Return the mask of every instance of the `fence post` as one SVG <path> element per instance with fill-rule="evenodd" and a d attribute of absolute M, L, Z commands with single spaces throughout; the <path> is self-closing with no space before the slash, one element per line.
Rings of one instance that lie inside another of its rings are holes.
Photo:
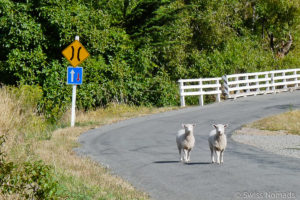
<path fill-rule="evenodd" d="M 255 85 L 258 86 L 259 86 L 259 82 L 258 79 L 259 81 L 259 77 L 260 76 L 256 75 L 255 76 L 256 81 L 257 81 Z M 254 97 L 255 96 L 256 96 L 259 91 L 260 91 L 259 87 L 257 87 L 255 91 Z"/>
<path fill-rule="evenodd" d="M 265 94 L 269 92 L 270 91 L 270 87 L 268 87 L 270 86 L 266 87 L 265 92 Z M 269 74 L 265 74 L 265 79 L 268 79 L 269 78 Z M 268 84 L 270 83 L 266 81 L 266 84 Z"/>
<path fill-rule="evenodd" d="M 269 72 L 271 73 L 271 82 L 272 90 L 274 94 L 276 93 L 275 86 L 274 76 L 274 72 L 273 71 Z"/>
<path fill-rule="evenodd" d="M 237 87 L 239 87 L 239 82 L 238 84 L 239 80 L 239 76 L 235 77 L 235 82 L 237 82 Z M 237 96 L 240 92 L 240 90 L 239 90 L 235 91 L 234 101 L 237 97 Z"/>
<path fill-rule="evenodd" d="M 285 72 L 282 72 L 282 76 L 284 76 L 286 78 L 283 79 L 284 85 L 284 89 L 287 90 L 286 77 L 286 75 Z"/>
<path fill-rule="evenodd" d="M 247 88 L 246 93 L 250 93 L 250 89 L 249 88 L 250 86 L 248 80 L 249 80 L 249 76 L 247 76 L 249 75 L 245 76 L 245 80 L 247 81 L 246 85 L 248 89 Z"/>
<path fill-rule="evenodd" d="M 218 102 L 222 101 L 220 99 L 221 94 L 219 93 L 217 95 L 216 101 Z M 217 85 L 219 85 L 219 81 L 221 80 L 217 79 L 216 81 Z M 217 92 L 221 92 L 220 91 L 220 87 L 217 87 Z"/>
<path fill-rule="evenodd" d="M 297 70 L 295 70 L 294 73 L 295 78 L 294 81 L 296 82 L 295 87 L 296 90 L 299 86 L 299 83 L 297 75 Z"/>
<path fill-rule="evenodd" d="M 199 85 L 200 87 L 199 92 L 201 93 L 199 97 L 199 102 L 200 106 L 203 106 L 204 104 L 203 96 L 202 91 L 203 91 L 202 88 L 202 81 L 200 78 Z"/>
<path fill-rule="evenodd" d="M 184 87 L 183 89 L 184 84 L 183 80 L 180 79 L 178 82 L 179 82 L 179 86 L 180 96 L 181 107 L 185 107 L 185 100 L 184 91 Z"/>
<path fill-rule="evenodd" d="M 229 90 L 228 79 L 226 75 L 224 75 L 223 77 L 222 75 L 224 89 L 225 91 L 224 90 L 225 94 L 225 97 L 226 99 L 229 98 Z"/>

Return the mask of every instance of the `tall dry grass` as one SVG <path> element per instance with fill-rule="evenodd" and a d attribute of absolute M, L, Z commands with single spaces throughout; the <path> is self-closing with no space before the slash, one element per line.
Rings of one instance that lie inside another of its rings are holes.
<path fill-rule="evenodd" d="M 177 107 L 165 107 L 159 108 L 153 107 L 126 105 L 128 104 L 109 103 L 107 107 L 103 108 L 98 108 L 95 110 L 86 111 L 78 110 L 76 112 L 76 124 L 80 126 L 90 125 L 99 126 L 108 124 L 123 120 L 129 119 L 134 117 L 138 117 L 150 114 L 153 114 L 163 112 L 170 110 L 177 109 Z M 69 109 L 63 116 L 61 123 L 68 125 L 70 124 L 70 119 L 71 113 Z"/>
<path fill-rule="evenodd" d="M 251 127 L 260 129 L 264 130 L 277 131 L 283 130 L 286 131 L 291 134 L 295 134 L 300 135 L 300 110 L 292 110 L 287 112 L 280 114 L 272 116 L 256 121 L 249 125 Z"/>
<path fill-rule="evenodd" d="M 18 134 L 18 131 L 22 126 L 25 122 L 26 117 L 22 114 L 21 101 L 13 98 L 11 93 L 7 90 L 9 89 L 5 87 L 0 89 L 0 135 L 5 135 L 6 139 L 6 142 L 3 148 L 3 150 L 6 154 L 10 151 L 12 151 L 16 149 L 18 144 L 22 144 L 24 141 L 24 135 L 22 134 Z"/>
<path fill-rule="evenodd" d="M 55 166 L 56 171 L 63 173 L 69 176 L 76 177 L 81 181 L 92 187 L 96 187 L 100 188 L 94 197 L 97 198 L 106 198 L 110 196 L 114 199 L 148 199 L 148 195 L 142 192 L 136 191 L 130 184 L 118 177 L 111 175 L 106 168 L 87 158 L 81 157 L 74 153 L 73 149 L 78 146 L 77 140 L 80 134 L 90 129 L 106 124 L 110 124 L 122 120 L 134 117 L 161 112 L 173 109 L 176 107 L 170 108 L 162 108 L 140 107 L 116 104 L 112 103 L 106 108 L 100 108 L 96 110 L 87 112 L 77 111 L 76 124 L 83 125 L 81 126 L 73 128 L 62 128 L 54 131 L 50 140 L 41 141 L 35 148 L 39 156 L 48 164 Z M 70 124 L 70 112 L 68 111 L 63 119 L 63 123 Z M 70 182 L 67 187 L 72 187 Z"/>
<path fill-rule="evenodd" d="M 22 122 L 24 118 L 20 117 L 16 117 L 21 115 L 20 114 L 21 110 L 20 101 L 19 101 L 12 99 L 11 95 L 6 87 L 0 89 L 0 134 L 4 135 L 3 134 L 7 135 L 8 133 L 15 132 L 18 125 Z"/>
<path fill-rule="evenodd" d="M 47 133 L 47 124 L 45 119 L 41 116 L 37 115 L 36 110 L 36 102 L 41 96 L 39 88 L 35 87 L 23 86 L 20 88 L 4 87 L 0 88 L 0 134 L 5 135 L 6 141 L 3 150 L 8 155 L 7 159 L 17 162 L 23 162 L 32 159 L 33 154 L 32 151 L 32 147 L 30 144 L 35 142 L 44 135 L 48 134 Z M 36 100 L 32 99 L 36 97 L 38 98 Z M 33 89 L 33 91 L 28 91 Z"/>
<path fill-rule="evenodd" d="M 61 196 L 68 199 L 82 199 L 82 197 L 89 199 L 148 199 L 147 194 L 138 191 L 127 182 L 116 176 L 110 174 L 108 170 L 97 163 L 85 157 L 78 156 L 73 150 L 78 145 L 77 140 L 80 134 L 90 129 L 122 120 L 134 117 L 166 111 L 177 108 L 162 108 L 140 107 L 116 104 L 112 103 L 108 107 L 86 112 L 82 111 L 77 111 L 76 122 L 76 127 L 57 128 L 53 131 L 53 127 L 49 126 L 44 118 L 36 113 L 35 103 L 40 97 L 38 88 L 33 89 L 25 86 L 25 88 L 0 88 L 0 133 L 6 135 L 7 140 L 4 148 L 9 160 L 19 163 L 35 160 L 42 160 L 47 164 L 53 167 L 62 189 Z M 70 122 L 70 113 L 68 110 L 60 123 L 60 127 L 68 126 Z M 17 194 L 5 196 L 6 199 L 19 199 Z M 5 197 L 0 195 L 0 199 Z"/>

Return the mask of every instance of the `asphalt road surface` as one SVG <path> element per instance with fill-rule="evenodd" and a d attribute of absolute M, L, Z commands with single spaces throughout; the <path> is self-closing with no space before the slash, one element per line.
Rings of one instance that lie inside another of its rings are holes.
<path fill-rule="evenodd" d="M 179 199 L 194 200 L 211 200 L 254 199 L 300 199 L 300 159 L 285 157 L 266 152 L 251 146 L 237 143 L 230 138 L 233 131 L 245 124 L 270 115 L 294 109 L 300 108 L 300 91 L 269 95 L 263 95 L 238 99 L 234 101 L 230 100 L 216 104 L 207 105 L 203 107 L 193 107 L 124 121 L 111 125 L 88 131 L 78 139 L 82 145 L 76 152 L 88 156 L 102 164 L 109 167 L 113 173 L 128 181 L 140 190 L 147 192 L 152 199 L 163 200 L 175 200 Z M 210 164 L 210 154 L 207 139 L 213 123 L 229 123 L 227 131 L 228 139 L 228 145 L 224 155 L 224 165 Z M 196 140 L 195 148 L 191 151 L 191 163 L 187 164 L 180 163 L 175 139 L 177 132 L 181 127 L 181 123 L 196 123 L 194 132 Z"/>

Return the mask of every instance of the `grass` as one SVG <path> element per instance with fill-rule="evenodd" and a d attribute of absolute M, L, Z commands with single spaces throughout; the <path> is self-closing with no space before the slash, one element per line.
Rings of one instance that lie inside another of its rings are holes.
<path fill-rule="evenodd" d="M 292 134 L 300 135 L 300 110 L 290 110 L 290 111 L 272 116 L 256 121 L 249 125 L 250 127 L 259 129 L 263 130 L 278 131 L 282 130 Z"/>
<path fill-rule="evenodd" d="M 293 150 L 300 150 L 300 148 L 286 148 L 284 149 Z"/>
<path fill-rule="evenodd" d="M 80 134 L 90 129 L 130 118 L 176 109 L 177 107 L 164 108 L 142 107 L 115 104 L 111 104 L 106 108 L 100 108 L 96 110 L 87 112 L 81 111 L 77 111 L 76 118 L 76 127 L 72 128 L 68 127 L 70 120 L 70 112 L 68 111 L 59 123 L 59 127 L 66 127 L 64 128 L 54 128 L 48 125 L 43 117 L 38 115 L 35 111 L 34 104 L 29 106 L 25 103 L 26 97 L 12 95 L 11 91 L 4 87 L 0 89 L 0 135 L 6 135 L 7 140 L 4 147 L 4 150 L 8 156 L 8 160 L 19 163 L 27 161 L 42 160 L 47 164 L 53 167 L 59 184 L 59 196 L 63 199 L 149 199 L 148 195 L 140 191 L 138 191 L 129 183 L 116 176 L 112 175 L 109 170 L 88 158 L 79 156 L 72 150 L 78 146 L 77 140 Z M 17 193 L 0 198 L 11 199 L 19 199 Z"/>

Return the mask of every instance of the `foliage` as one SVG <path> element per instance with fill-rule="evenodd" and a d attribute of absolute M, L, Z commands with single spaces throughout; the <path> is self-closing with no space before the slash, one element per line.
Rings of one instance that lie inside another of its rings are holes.
<path fill-rule="evenodd" d="M 79 35 L 81 41 L 91 55 L 82 65 L 84 69 L 84 84 L 78 87 L 78 107 L 87 110 L 99 106 L 105 106 L 111 102 L 125 103 L 139 105 L 152 105 L 157 106 L 178 105 L 178 95 L 177 80 L 181 78 L 206 77 L 219 76 L 225 73 L 235 73 L 294 67 L 299 64 L 299 32 L 300 6 L 298 0 L 175 0 L 131 0 L 90 1 L 86 0 L 39 0 L 28 0 L 24 1 L 0 0 L 0 71 L 1 81 L 6 84 L 37 85 L 42 86 L 43 96 L 39 103 L 39 111 L 44 112 L 49 120 L 54 123 L 70 105 L 71 97 L 71 87 L 66 85 L 66 68 L 68 64 L 60 52 L 73 41 L 75 35 Z M 277 54 L 292 37 L 293 43 L 285 53 L 285 57 L 278 58 Z"/>
<path fill-rule="evenodd" d="M 10 92 L 14 99 L 20 102 L 23 110 L 30 110 L 34 112 L 36 112 L 36 109 L 38 105 L 42 98 L 43 92 L 41 87 L 37 85 L 30 85 L 32 86 L 26 85 L 21 85 L 19 88 L 15 87 L 13 87 L 9 88 L 11 92 Z"/>
<path fill-rule="evenodd" d="M 128 183 L 121 180 L 120 178 L 110 175 L 108 170 L 88 159 L 84 159 L 78 155 L 74 154 L 73 149 L 78 146 L 77 141 L 78 136 L 83 132 L 87 131 L 89 128 L 147 114 L 161 112 L 175 108 L 160 108 L 137 106 L 125 104 L 110 103 L 104 108 L 100 108 L 86 112 L 83 110 L 78 110 L 76 118 L 77 128 L 61 128 L 69 125 L 70 121 L 70 113 L 66 112 L 64 118 L 55 126 L 50 126 L 45 121 L 42 114 L 36 112 L 36 108 L 30 107 L 36 104 L 41 94 L 41 88 L 37 86 L 30 86 L 26 85 L 16 88 L 7 86 L 0 88 L 0 125 L 1 123 L 0 132 L 5 134 L 6 142 L 0 150 L 0 193 L 0 199 L 38 199 L 37 195 L 45 197 L 39 199 L 50 199 L 50 191 L 56 191 L 52 199 L 87 199 L 148 199 L 147 195 L 136 190 Z M 33 162 L 41 159 L 48 165 L 52 166 L 49 172 L 54 182 L 42 175 L 46 169 L 41 162 Z M 51 189 L 51 185 L 55 184 L 55 182 L 59 182 L 59 186 Z M 39 187 L 42 191 L 34 196 L 33 190 L 38 191 Z M 0 137 L 0 145 L 2 142 L 3 137 Z M 42 185 L 48 180 L 48 185 Z M 33 179 L 35 183 L 29 184 Z M 4 190 L 9 192 L 2 193 Z M 35 175 L 33 171 L 38 172 Z"/>
<path fill-rule="evenodd" d="M 18 194 L 23 197 L 27 199 L 58 199 L 56 194 L 58 186 L 58 183 L 53 176 L 53 172 L 51 168 L 43 163 L 42 161 L 30 162 L 26 162 L 21 165 L 16 164 L 12 162 L 7 162 L 1 148 L 0 151 L 0 189 L 2 194 Z M 4 144 L 5 140 L 5 136 L 3 134 L 0 138 L 0 148 Z"/>

